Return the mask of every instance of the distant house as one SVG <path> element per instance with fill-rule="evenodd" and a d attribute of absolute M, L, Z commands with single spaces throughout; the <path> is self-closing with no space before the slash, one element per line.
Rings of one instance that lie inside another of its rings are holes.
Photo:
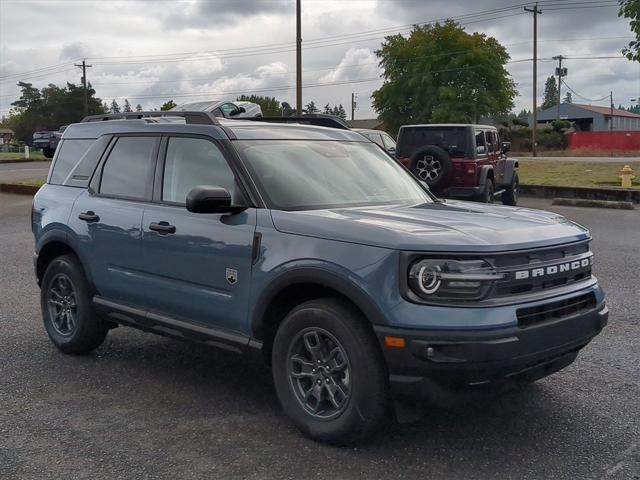
<path fill-rule="evenodd" d="M 614 108 L 612 113 L 612 109 L 608 107 L 569 103 L 561 103 L 560 108 L 559 119 L 573 122 L 579 131 L 591 131 L 595 132 L 608 131 L 640 131 L 640 115 L 624 110 Z M 558 118 L 558 108 L 555 106 L 539 112 L 537 117 L 538 125 L 550 123 Z M 528 123 L 532 124 L 532 120 Z"/>
<path fill-rule="evenodd" d="M 352 128 L 367 129 L 381 130 L 385 130 L 385 126 L 383 121 L 379 119 L 365 119 L 351 120 L 347 120 L 347 124 Z"/>
<path fill-rule="evenodd" d="M 0 145 L 10 144 L 14 137 L 14 131 L 8 128 L 0 127 Z"/>

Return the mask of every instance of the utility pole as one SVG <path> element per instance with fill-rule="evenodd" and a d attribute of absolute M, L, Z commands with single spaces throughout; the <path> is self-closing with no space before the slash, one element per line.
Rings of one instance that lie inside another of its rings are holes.
<path fill-rule="evenodd" d="M 297 116 L 302 116 L 302 52 L 301 23 L 301 0 L 296 0 L 296 112 Z"/>
<path fill-rule="evenodd" d="M 614 108 L 612 91 L 610 91 L 610 115 L 609 130 L 612 131 L 613 129 Z"/>
<path fill-rule="evenodd" d="M 89 115 L 88 108 L 88 99 L 87 86 L 86 69 L 92 67 L 92 65 L 87 65 L 84 58 L 81 64 L 74 64 L 74 66 L 82 68 L 82 81 L 84 93 L 84 115 L 87 116 Z"/>
<path fill-rule="evenodd" d="M 554 60 L 558 60 L 558 66 L 556 69 L 556 74 L 558 78 L 558 95 L 557 114 L 557 118 L 559 121 L 560 117 L 561 93 L 562 78 L 567 75 L 567 68 L 562 69 L 562 60 L 566 58 L 561 55 L 552 57 Z"/>
<path fill-rule="evenodd" d="M 533 9 L 524 7 L 525 11 L 533 13 L 533 117 L 532 140 L 532 153 L 535 158 L 537 155 L 536 133 L 537 127 L 537 16 L 543 12 L 538 9 L 538 4 L 536 3 Z"/>
<path fill-rule="evenodd" d="M 351 95 L 351 119 L 352 121 L 356 118 L 354 118 L 356 105 L 357 94 L 353 93 Z"/>

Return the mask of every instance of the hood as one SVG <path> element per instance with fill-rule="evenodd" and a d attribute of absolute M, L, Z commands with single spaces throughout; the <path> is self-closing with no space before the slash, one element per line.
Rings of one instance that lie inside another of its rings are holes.
<path fill-rule="evenodd" d="M 589 238 L 589 233 L 585 228 L 551 212 L 515 207 L 511 207 L 456 201 L 447 201 L 441 203 L 350 208 L 304 211 L 272 211 L 272 218 L 276 229 L 282 232 L 401 250 L 428 251 L 497 251 L 523 249 L 567 243 Z"/>

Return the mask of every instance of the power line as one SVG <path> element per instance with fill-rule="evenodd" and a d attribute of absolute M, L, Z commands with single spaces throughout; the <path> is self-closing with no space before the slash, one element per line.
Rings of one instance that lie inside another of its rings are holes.
<path fill-rule="evenodd" d="M 585 97 L 574 90 L 565 80 L 563 83 L 567 88 L 570 91 L 575 95 L 583 100 L 591 102 L 600 102 L 609 99 L 610 95 L 608 94 L 598 99 L 592 99 Z"/>

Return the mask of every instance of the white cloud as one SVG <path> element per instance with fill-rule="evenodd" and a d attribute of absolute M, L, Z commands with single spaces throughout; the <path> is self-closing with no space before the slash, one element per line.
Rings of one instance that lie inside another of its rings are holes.
<path fill-rule="evenodd" d="M 350 48 L 344 55 L 342 59 L 334 69 L 319 79 L 319 82 L 323 83 L 330 82 L 347 81 L 359 79 L 366 79 L 380 76 L 380 70 L 378 66 L 378 60 L 375 54 L 369 48 Z"/>

